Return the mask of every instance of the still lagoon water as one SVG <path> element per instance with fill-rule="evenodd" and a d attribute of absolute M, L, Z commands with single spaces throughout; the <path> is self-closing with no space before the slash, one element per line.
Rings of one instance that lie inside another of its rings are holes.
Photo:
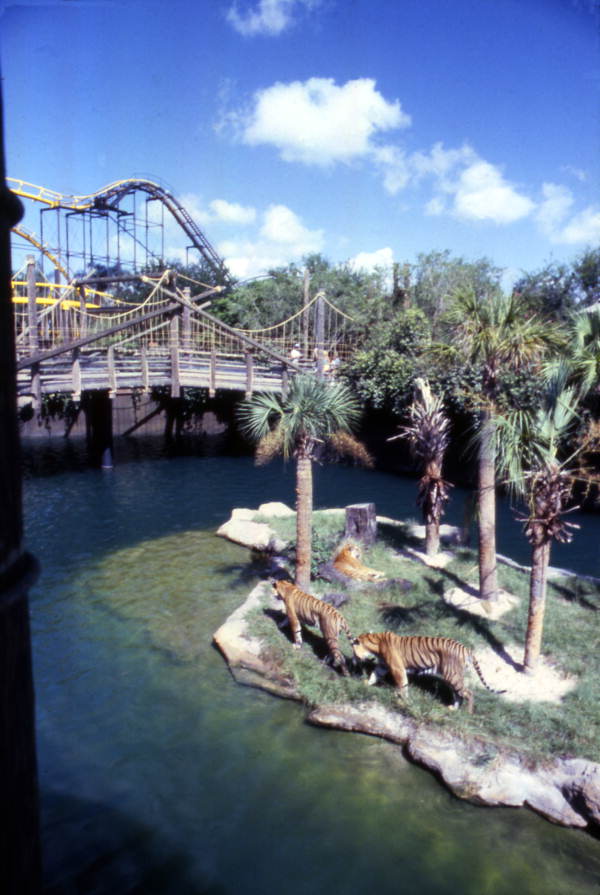
<path fill-rule="evenodd" d="M 308 727 L 299 706 L 236 684 L 211 641 L 212 634 L 256 582 L 245 551 L 213 534 L 235 506 L 255 507 L 268 500 L 294 501 L 293 470 L 278 463 L 257 470 L 249 458 L 191 456 L 120 462 L 110 473 L 88 469 L 73 452 L 65 466 L 53 449 L 27 449 L 24 493 L 27 545 L 42 563 L 42 575 L 30 594 L 37 707 L 37 731 L 47 892 L 53 895 L 231 895 L 355 893 L 442 895 L 592 895 L 600 894 L 600 842 L 585 833 L 555 827 L 525 810 L 475 808 L 455 799 L 427 773 L 405 762 L 398 748 L 370 737 Z M 415 482 L 383 473 L 331 466 L 316 471 L 315 490 L 317 508 L 374 500 L 379 514 L 415 517 Z M 599 518 L 585 515 L 575 544 L 553 556 L 553 563 L 600 576 Z M 501 509 L 500 550 L 526 562 L 527 548 L 507 506 Z M 462 522 L 462 494 L 456 493 L 447 520 Z"/>

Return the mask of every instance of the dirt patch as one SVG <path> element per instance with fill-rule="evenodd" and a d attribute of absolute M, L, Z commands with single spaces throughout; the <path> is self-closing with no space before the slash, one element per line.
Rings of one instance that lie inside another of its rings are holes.
<path fill-rule="evenodd" d="M 513 702 L 558 702 L 577 685 L 577 678 L 567 675 L 551 661 L 541 656 L 534 671 L 528 672 L 522 671 L 523 645 L 510 644 L 502 647 L 502 655 L 490 647 L 475 651 L 475 655 L 487 683 L 495 689 L 507 691 L 500 697 Z"/>

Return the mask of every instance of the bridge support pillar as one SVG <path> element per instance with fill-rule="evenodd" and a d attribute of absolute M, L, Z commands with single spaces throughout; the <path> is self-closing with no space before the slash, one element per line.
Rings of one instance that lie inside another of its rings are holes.
<path fill-rule="evenodd" d="M 112 469 L 114 464 L 113 459 L 113 438 L 112 415 L 113 403 L 107 390 L 97 390 L 84 393 L 83 405 L 86 422 L 86 430 L 88 445 L 94 465 L 99 465 L 102 469 Z"/>

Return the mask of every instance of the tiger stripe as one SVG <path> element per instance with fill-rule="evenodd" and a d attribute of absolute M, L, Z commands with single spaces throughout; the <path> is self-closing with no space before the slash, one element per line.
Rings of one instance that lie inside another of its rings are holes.
<path fill-rule="evenodd" d="M 340 668 L 342 674 L 347 675 L 346 660 L 338 645 L 339 632 L 344 631 L 349 641 L 353 642 L 353 637 L 347 622 L 343 615 L 333 606 L 303 591 L 291 582 L 284 580 L 279 580 L 273 583 L 278 599 L 283 601 L 287 617 L 292 633 L 295 648 L 300 648 L 302 644 L 301 623 L 310 626 L 319 626 L 324 639 L 326 643 L 333 667 Z"/>
<path fill-rule="evenodd" d="M 360 634 L 352 643 L 355 658 L 362 661 L 376 656 L 378 665 L 368 681 L 371 685 L 388 670 L 402 697 L 406 694 L 408 683 L 408 672 L 428 673 L 437 675 L 446 681 L 454 691 L 455 696 L 453 708 L 457 706 L 457 700 L 467 702 L 469 712 L 473 712 L 473 696 L 471 691 L 464 686 L 465 667 L 471 663 L 483 684 L 491 693 L 504 692 L 493 690 L 485 680 L 478 662 L 470 649 L 458 641 L 446 637 L 432 636 L 402 636 L 390 631 Z"/>

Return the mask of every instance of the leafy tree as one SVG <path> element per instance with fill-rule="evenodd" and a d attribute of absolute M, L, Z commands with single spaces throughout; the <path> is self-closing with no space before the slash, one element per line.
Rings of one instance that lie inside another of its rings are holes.
<path fill-rule="evenodd" d="M 566 264 L 550 263 L 537 271 L 526 273 L 514 284 L 513 291 L 518 294 L 524 306 L 530 313 L 534 313 L 546 318 L 565 320 L 572 312 L 576 304 L 576 283 L 572 269 Z"/>
<path fill-rule="evenodd" d="M 435 556 L 439 549 L 439 535 L 440 523 L 448 497 L 449 483 L 442 478 L 442 469 L 444 457 L 450 438 L 450 422 L 444 411 L 442 398 L 434 396 L 426 380 L 417 379 L 415 390 L 415 398 L 409 412 L 409 423 L 403 427 L 398 435 L 388 439 L 404 438 L 408 440 L 413 457 L 419 462 L 422 472 L 419 483 L 417 503 L 421 506 L 426 529 L 426 555 Z"/>
<path fill-rule="evenodd" d="M 472 262 L 468 262 L 461 258 L 453 258 L 448 250 L 420 254 L 411 271 L 412 284 L 411 293 L 412 304 L 421 309 L 435 325 L 451 306 L 455 292 L 469 290 L 479 297 L 498 287 L 502 271 L 485 258 Z"/>
<path fill-rule="evenodd" d="M 292 381 L 286 397 L 270 393 L 259 394 L 243 402 L 239 409 L 240 429 L 257 444 L 255 457 L 258 464 L 269 462 L 276 454 L 283 454 L 285 459 L 294 458 L 296 464 L 296 585 L 307 591 L 310 586 L 313 489 L 312 463 L 321 456 L 323 447 L 327 442 L 337 455 L 348 455 L 370 466 L 371 460 L 363 445 L 351 435 L 351 431 L 357 424 L 361 413 L 358 402 L 348 387 L 339 382 L 327 382 L 311 375 L 297 375 Z"/>
<path fill-rule="evenodd" d="M 574 278 L 579 297 L 580 304 L 586 308 L 600 301 L 600 247 L 595 249 L 586 249 L 572 264 Z"/>
<path fill-rule="evenodd" d="M 518 295 L 505 296 L 497 291 L 481 296 L 470 290 L 457 293 L 448 321 L 453 327 L 458 347 L 468 362 L 480 372 L 479 387 L 471 396 L 474 410 L 478 412 L 479 422 L 477 433 L 478 455 L 479 563 L 480 593 L 481 599 L 495 599 L 497 595 L 496 550 L 496 441 L 495 422 L 500 405 L 501 392 L 500 383 L 505 372 L 519 370 L 523 373 L 531 367 L 556 340 L 555 334 L 536 317 L 529 315 Z"/>

